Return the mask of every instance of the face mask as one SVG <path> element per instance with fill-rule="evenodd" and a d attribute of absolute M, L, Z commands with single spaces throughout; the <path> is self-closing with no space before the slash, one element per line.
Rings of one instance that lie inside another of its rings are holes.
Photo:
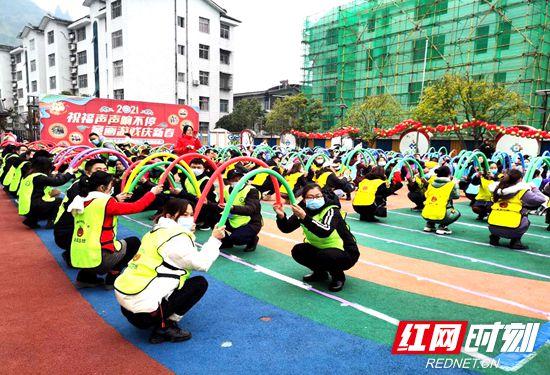
<path fill-rule="evenodd" d="M 229 185 L 230 187 L 235 188 L 235 186 L 239 183 L 237 182 L 230 182 Z"/>
<path fill-rule="evenodd" d="M 124 140 L 125 142 L 126 143 L 130 143 L 131 138 L 127 137 L 126 136 Z"/>
<path fill-rule="evenodd" d="M 319 197 L 321 198 L 306 199 L 306 208 L 310 209 L 311 210 L 316 210 L 322 207 L 325 203 L 325 201 L 323 197 Z"/>
<path fill-rule="evenodd" d="M 100 144 L 100 140 L 99 139 L 95 139 L 90 142 L 95 145 L 96 145 L 96 146 Z"/>
<path fill-rule="evenodd" d="M 114 187 L 112 187 L 109 192 L 109 195 L 113 195 L 115 191 Z"/>
<path fill-rule="evenodd" d="M 195 176 L 199 176 L 203 174 L 204 172 L 205 171 L 201 168 L 193 168 L 192 170 Z"/>
<path fill-rule="evenodd" d="M 498 173 L 498 169 L 491 169 L 491 173 L 496 176 Z"/>
<path fill-rule="evenodd" d="M 377 163 L 378 165 L 378 166 L 382 167 L 386 166 L 387 163 L 385 161 L 381 161 Z"/>
<path fill-rule="evenodd" d="M 192 216 L 189 216 L 185 217 L 179 217 L 177 220 L 178 225 L 179 225 L 187 232 L 191 232 L 193 231 L 194 219 Z"/>

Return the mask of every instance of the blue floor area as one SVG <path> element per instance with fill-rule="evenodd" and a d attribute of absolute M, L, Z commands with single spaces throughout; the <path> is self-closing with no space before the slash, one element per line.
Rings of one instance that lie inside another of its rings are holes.
<path fill-rule="evenodd" d="M 335 330 L 295 314 L 280 309 L 236 290 L 206 274 L 210 286 L 204 298 L 182 320 L 179 326 L 192 332 L 194 338 L 187 342 L 175 344 L 152 345 L 147 342 L 149 332 L 139 330 L 130 325 L 122 315 L 113 293 L 98 289 L 84 289 L 81 293 L 103 319 L 127 339 L 154 359 L 177 373 L 209 374 L 216 373 L 234 374 L 249 371 L 254 373 L 279 374 L 313 373 L 324 374 L 344 373 L 349 374 L 411 374 L 432 373 L 437 370 L 425 369 L 426 358 L 415 356 L 392 356 L 389 347 Z M 61 251 L 55 244 L 52 231 L 38 229 L 37 233 L 72 282 L 76 276 L 76 271 L 68 269 L 61 257 Z M 123 238 L 136 234 L 119 225 L 118 237 Z M 270 321 L 261 321 L 264 316 L 271 317 Z M 444 370 L 452 373 L 459 372 L 454 370 Z"/>

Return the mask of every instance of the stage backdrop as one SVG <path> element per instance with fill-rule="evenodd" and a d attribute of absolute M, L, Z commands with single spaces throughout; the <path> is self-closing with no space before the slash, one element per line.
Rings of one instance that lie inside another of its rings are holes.
<path fill-rule="evenodd" d="M 123 142 L 125 138 L 124 133 L 130 133 L 134 142 L 146 142 L 152 145 L 160 145 L 166 143 L 175 144 L 181 135 L 182 128 L 186 125 L 191 125 L 198 132 L 198 113 L 189 106 L 122 100 L 118 100 L 84 97 L 76 97 L 56 95 L 49 95 L 42 98 L 39 102 L 41 139 L 63 145 L 91 145 L 88 139 L 88 135 L 93 132 L 98 134 L 108 140 L 119 142 Z"/>

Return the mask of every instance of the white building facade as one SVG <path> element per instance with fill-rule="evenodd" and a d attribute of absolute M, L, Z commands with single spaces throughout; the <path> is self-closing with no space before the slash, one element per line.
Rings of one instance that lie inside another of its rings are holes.
<path fill-rule="evenodd" d="M 166 103 L 186 104 L 195 108 L 199 113 L 201 133 L 214 128 L 219 118 L 233 110 L 233 68 L 235 40 L 233 30 L 241 22 L 228 15 L 226 10 L 209 0 L 93 0 L 85 0 L 83 4 L 89 9 L 89 14 L 73 23 L 47 15 L 37 27 L 26 26 L 21 33 L 22 46 L 17 48 L 14 53 L 21 53 L 21 62 L 11 68 L 21 80 L 17 81 L 18 108 L 27 105 L 26 95 L 58 94 L 66 90 L 75 95 Z M 36 69 L 31 71 L 31 60 Z"/>

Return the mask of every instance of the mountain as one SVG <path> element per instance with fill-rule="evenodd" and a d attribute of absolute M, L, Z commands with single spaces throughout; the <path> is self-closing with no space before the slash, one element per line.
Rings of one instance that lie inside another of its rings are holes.
<path fill-rule="evenodd" d="M 17 36 L 26 24 L 30 23 L 36 25 L 40 22 L 41 19 L 47 12 L 40 8 L 31 0 L 0 0 L 0 44 L 6 44 L 15 46 L 20 44 L 20 41 Z"/>

